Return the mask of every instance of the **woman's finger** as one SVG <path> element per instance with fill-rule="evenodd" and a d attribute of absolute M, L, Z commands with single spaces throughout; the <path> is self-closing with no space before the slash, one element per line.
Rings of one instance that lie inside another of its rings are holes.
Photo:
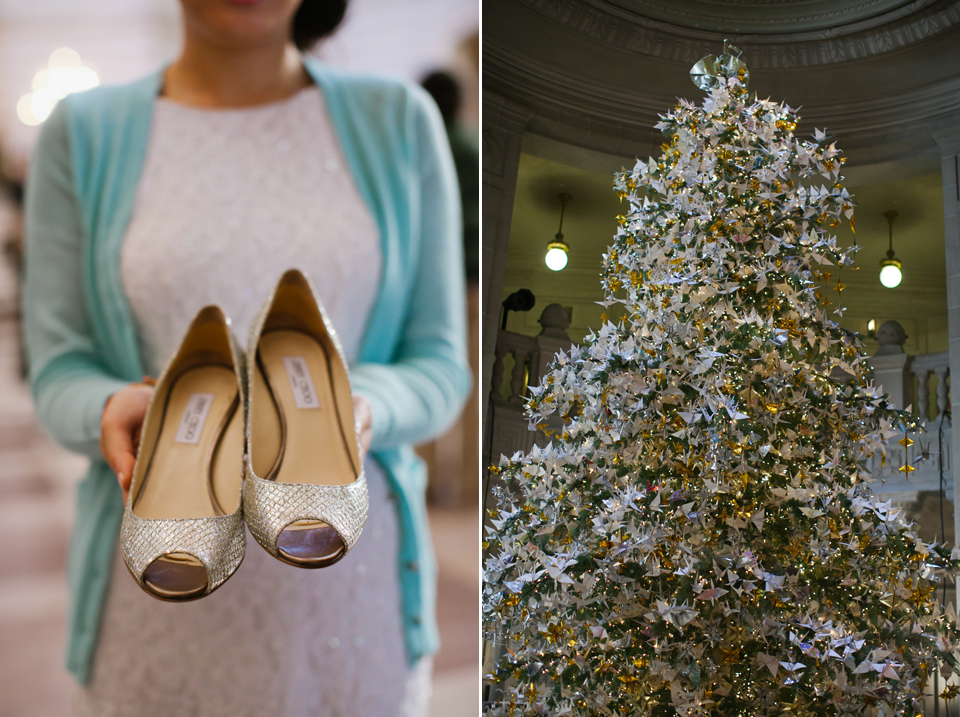
<path fill-rule="evenodd" d="M 152 392 L 150 387 L 139 384 L 133 384 L 116 393 L 107 403 L 101 419 L 101 430 L 100 445 L 105 461 L 117 475 L 119 484 L 124 492 L 124 501 L 129 487 L 135 463 L 137 445 L 140 430 Z"/>
<path fill-rule="evenodd" d="M 133 457 L 134 451 L 133 434 L 129 426 L 121 422 L 113 420 L 103 420 L 101 427 L 101 450 L 108 465 L 118 474 L 122 472 L 129 477 L 131 470 L 128 459 Z"/>
<path fill-rule="evenodd" d="M 128 427 L 107 421 L 101 425 L 101 449 L 107 463 L 117 475 L 118 481 L 123 492 L 125 503 L 132 475 L 135 459 L 133 436 Z"/>
<path fill-rule="evenodd" d="M 129 490 L 135 465 L 135 452 L 129 452 L 119 458 L 120 467 L 118 471 L 118 478 L 124 497 L 124 502 L 126 502 L 127 495 Z"/>

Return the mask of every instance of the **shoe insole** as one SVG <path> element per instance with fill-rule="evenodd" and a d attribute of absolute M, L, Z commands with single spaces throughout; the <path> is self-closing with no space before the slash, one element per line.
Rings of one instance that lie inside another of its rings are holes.
<path fill-rule="evenodd" d="M 238 406 L 238 391 L 236 374 L 223 366 L 204 366 L 188 370 L 178 377 L 171 388 L 153 456 L 143 480 L 143 486 L 134 504 L 134 511 L 141 518 L 160 519 L 201 518 L 233 513 L 239 504 L 242 481 L 243 427 L 242 409 Z"/>
<path fill-rule="evenodd" d="M 257 476 L 267 480 L 272 480 L 283 456 L 283 441 L 284 429 L 281 416 L 270 387 L 263 374 L 259 359 L 254 362 L 251 392 L 250 422 L 251 432 L 250 458 L 253 470 Z"/>
<path fill-rule="evenodd" d="M 252 456 L 257 474 L 263 476 L 272 470 L 281 445 L 283 456 L 272 479 L 279 482 L 336 485 L 352 483 L 357 478 L 347 441 L 356 441 L 353 425 L 347 433 L 342 426 L 334 394 L 327 354 L 319 342 L 306 333 L 290 330 L 274 330 L 261 335 L 259 346 L 259 356 L 268 390 L 274 396 L 271 402 L 255 385 L 252 436 L 258 447 L 262 445 L 279 447 L 272 454 L 267 449 Z M 285 441 L 277 434 L 285 422 Z M 353 400 L 348 395 L 340 400 Z"/>

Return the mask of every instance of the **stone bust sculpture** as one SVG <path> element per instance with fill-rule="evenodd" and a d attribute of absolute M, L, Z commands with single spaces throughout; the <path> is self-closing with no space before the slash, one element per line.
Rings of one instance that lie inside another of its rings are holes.
<path fill-rule="evenodd" d="M 896 321 L 888 320 L 881 325 L 877 332 L 877 340 L 880 346 L 875 355 L 885 355 L 903 353 L 903 346 L 907 338 L 907 335 L 902 325 Z"/>
<path fill-rule="evenodd" d="M 545 307 L 538 321 L 542 327 L 540 335 L 570 340 L 566 330 L 570 323 L 569 315 L 564 307 L 557 303 L 552 303 Z"/>

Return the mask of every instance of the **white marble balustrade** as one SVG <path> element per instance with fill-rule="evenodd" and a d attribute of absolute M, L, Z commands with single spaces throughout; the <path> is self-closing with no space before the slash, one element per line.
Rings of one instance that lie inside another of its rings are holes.
<path fill-rule="evenodd" d="M 920 420 L 924 430 L 906 436 L 913 444 L 903 445 L 904 434 L 900 433 L 887 441 L 885 455 L 878 454 L 873 457 L 870 467 L 874 480 L 873 491 L 899 501 L 916 501 L 918 495 L 926 493 L 939 494 L 942 485 L 945 500 L 953 502 L 952 427 L 948 411 L 950 404 L 950 387 L 949 352 L 941 352 L 912 356 L 902 353 L 894 353 L 871 357 L 875 382 L 891 399 L 898 408 L 908 407 Z"/>

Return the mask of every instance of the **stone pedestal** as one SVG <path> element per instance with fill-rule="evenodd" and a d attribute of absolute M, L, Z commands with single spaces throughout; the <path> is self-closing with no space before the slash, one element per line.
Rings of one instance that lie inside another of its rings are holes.
<path fill-rule="evenodd" d="M 538 364 L 536 368 L 538 381 L 544 376 L 557 354 L 562 351 L 569 352 L 572 343 L 569 338 L 565 339 L 551 336 L 546 336 L 541 334 L 536 337 L 538 352 Z"/>
<path fill-rule="evenodd" d="M 912 402 L 912 378 L 909 368 L 910 357 L 905 353 L 894 353 L 892 354 L 870 356 L 869 362 L 873 370 L 875 384 L 879 387 L 882 392 L 887 394 L 897 409 L 905 409 Z"/>

